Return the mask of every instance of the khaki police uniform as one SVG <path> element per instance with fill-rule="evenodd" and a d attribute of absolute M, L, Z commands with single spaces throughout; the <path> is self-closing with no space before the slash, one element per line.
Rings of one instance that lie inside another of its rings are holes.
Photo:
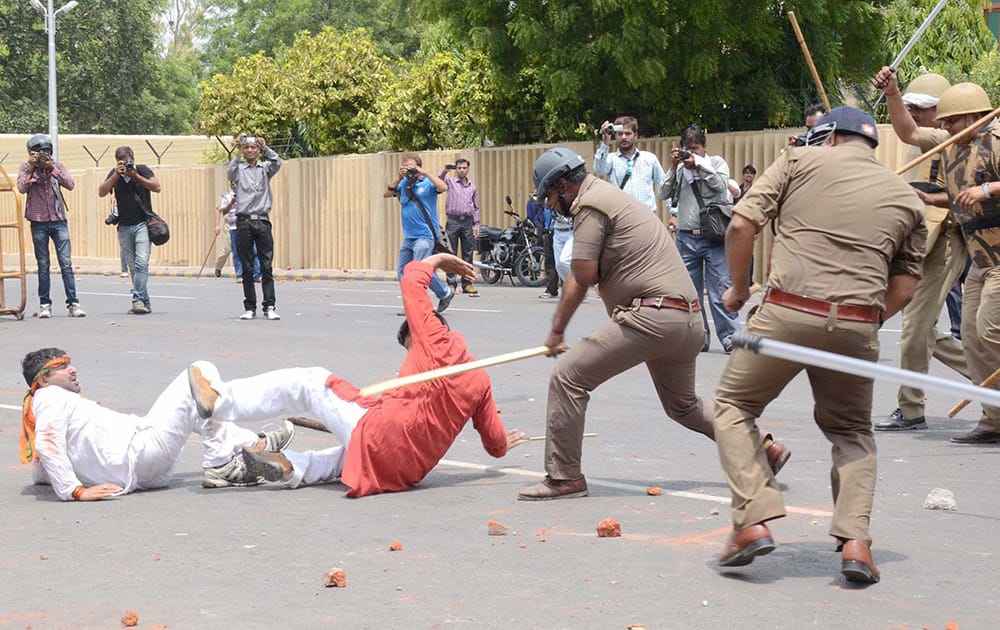
<path fill-rule="evenodd" d="M 962 339 L 970 377 L 974 383 L 980 383 L 1000 367 L 1000 204 L 1000 199 L 992 198 L 978 204 L 970 211 L 966 211 L 952 201 L 950 210 L 961 229 L 973 264 L 965 282 L 962 313 Z M 945 187 L 951 200 L 965 189 L 1000 179 L 1000 125 L 994 121 L 967 143 L 953 145 L 942 152 Z M 979 428 L 1000 433 L 1000 407 L 983 405 L 984 414 L 979 423 Z M 948 134 L 942 130 L 920 129 L 920 150 L 927 150 L 948 139 Z"/>
<path fill-rule="evenodd" d="M 928 233 L 922 276 L 912 299 L 904 308 L 900 344 L 901 368 L 927 374 L 931 356 L 968 379 L 969 373 L 961 342 L 947 333 L 939 332 L 936 325 L 949 291 L 963 271 L 967 255 L 963 238 L 957 222 L 951 217 L 948 209 L 934 206 L 925 206 L 925 220 Z M 898 392 L 898 405 L 904 419 L 909 420 L 924 416 L 924 391 L 915 387 L 901 386 Z M 921 166 L 908 172 L 910 182 L 926 182 L 943 187 L 944 183 L 940 156 L 925 161 Z M 911 146 L 907 152 L 906 163 L 918 156 L 921 150 Z"/>
<path fill-rule="evenodd" d="M 645 205 L 607 182 L 589 174 L 583 181 L 572 209 L 574 217 L 573 259 L 599 262 L 600 294 L 611 320 L 586 336 L 560 358 L 550 378 L 547 409 L 547 430 L 545 466 L 550 479 L 571 480 L 581 477 L 582 446 L 586 409 L 592 391 L 605 381 L 641 363 L 645 363 L 666 414 L 680 424 L 712 438 L 712 403 L 703 401 L 695 392 L 696 361 L 705 340 L 696 292 L 684 264 L 664 224 Z"/>
<path fill-rule="evenodd" d="M 873 150 L 862 143 L 849 143 L 831 147 L 788 148 L 758 180 L 733 211 L 763 227 L 770 219 L 776 223 L 768 291 L 760 308 L 748 324 L 749 333 L 875 362 L 879 352 L 878 330 L 889 275 L 902 274 L 919 276 L 926 236 L 921 202 L 912 189 L 875 159 Z M 736 530 L 785 515 L 783 500 L 761 444 L 756 418 L 800 371 L 806 370 L 815 399 L 814 420 L 832 445 L 831 480 L 835 505 L 830 534 L 841 539 L 857 539 L 870 546 L 869 521 L 876 480 L 876 447 L 871 425 L 872 380 L 739 350 L 730 358 L 716 393 L 716 435 L 722 466 L 732 491 L 732 519 Z"/>

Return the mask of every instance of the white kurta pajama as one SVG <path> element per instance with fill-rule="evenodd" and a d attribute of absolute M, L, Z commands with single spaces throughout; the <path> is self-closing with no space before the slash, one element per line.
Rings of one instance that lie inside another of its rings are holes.
<path fill-rule="evenodd" d="M 293 475 L 287 482 L 290 487 L 331 482 L 340 477 L 346 452 L 354 427 L 367 410 L 359 404 L 340 398 L 326 383 L 332 372 L 320 367 L 282 369 L 247 378 L 224 382 L 215 382 L 209 377 L 213 388 L 220 394 L 215 404 L 213 417 L 228 424 L 237 421 L 265 420 L 282 415 L 305 416 L 322 422 L 343 444 L 327 449 L 302 453 L 286 450 L 282 452 L 293 466 Z"/>
<path fill-rule="evenodd" d="M 225 464 L 244 447 L 255 445 L 259 438 L 256 432 L 214 419 L 201 419 L 191 395 L 186 372 L 181 372 L 157 399 L 146 415 L 141 417 L 114 411 L 60 387 L 48 386 L 36 390 L 32 402 L 36 423 L 35 449 L 40 460 L 33 465 L 34 483 L 49 483 L 62 500 L 70 500 L 75 487 L 111 483 L 123 488 L 125 492 L 166 486 L 170 481 L 188 436 L 193 432 L 201 435 L 204 447 L 203 467 L 213 467 Z M 218 379 L 218 370 L 209 363 L 198 362 L 205 377 Z"/>

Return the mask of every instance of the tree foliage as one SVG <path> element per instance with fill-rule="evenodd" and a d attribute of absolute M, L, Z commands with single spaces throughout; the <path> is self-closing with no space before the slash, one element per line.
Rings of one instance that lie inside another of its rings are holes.
<path fill-rule="evenodd" d="M 190 66 L 165 61 L 157 55 L 158 29 L 155 16 L 165 5 L 164 0 L 103 0 L 100 4 L 82 3 L 73 10 L 59 14 L 56 21 L 57 81 L 60 131 L 72 133 L 184 133 L 192 128 L 191 114 L 196 97 Z M 48 128 L 48 48 L 43 16 L 24 0 L 0 0 L 0 60 L 4 69 L 0 79 L 0 98 L 4 104 L 0 122 L 6 132 L 29 133 Z"/>
<path fill-rule="evenodd" d="M 496 68 L 496 83 L 514 96 L 492 113 L 491 133 L 500 141 L 518 140 L 517 127 L 511 126 L 511 114 L 536 128 L 536 139 L 565 138 L 581 129 L 591 129 L 605 118 L 624 113 L 638 116 L 646 134 L 671 134 L 695 120 L 710 128 L 740 128 L 798 124 L 803 104 L 817 100 L 810 76 L 791 29 L 786 12 L 794 8 L 820 74 L 828 86 L 838 77 L 856 78 L 871 72 L 870 61 L 881 48 L 881 1 L 835 0 L 802 0 L 778 3 L 768 0 L 675 2 L 668 0 L 565 0 L 561 2 L 528 3 L 503 0 L 455 0 L 447 4 L 417 0 L 423 15 L 446 22 L 455 41 L 484 54 Z M 510 108 L 519 102 L 519 112 Z"/>
<path fill-rule="evenodd" d="M 954 83 L 972 81 L 980 84 L 990 93 L 994 101 L 1000 101 L 1000 61 L 997 54 L 997 41 L 986 26 L 982 13 L 983 3 L 979 0 L 950 0 L 896 70 L 902 85 L 925 72 L 940 73 Z M 886 48 L 895 56 L 904 46 L 936 4 L 936 0 L 894 0 L 886 12 Z M 891 63 L 891 59 L 886 59 L 885 64 Z"/>

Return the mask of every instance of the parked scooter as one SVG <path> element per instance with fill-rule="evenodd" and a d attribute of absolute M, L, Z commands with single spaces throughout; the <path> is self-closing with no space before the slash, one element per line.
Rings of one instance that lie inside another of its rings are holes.
<path fill-rule="evenodd" d="M 533 287 L 540 287 L 546 284 L 545 263 L 543 247 L 537 241 L 536 228 L 533 222 L 513 210 L 511 198 L 508 194 L 505 198 L 508 209 L 503 212 L 515 220 L 515 224 L 503 230 L 481 224 L 477 245 L 480 260 L 477 264 L 486 283 L 495 285 L 506 273 L 511 279 L 515 276 L 522 285 Z"/>

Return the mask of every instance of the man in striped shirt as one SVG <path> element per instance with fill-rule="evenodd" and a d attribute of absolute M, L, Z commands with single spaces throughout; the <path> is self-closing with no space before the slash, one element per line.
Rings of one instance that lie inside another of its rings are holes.
<path fill-rule="evenodd" d="M 446 215 L 446 223 L 445 230 L 456 254 L 461 250 L 461 258 L 468 263 L 472 263 L 475 240 L 478 236 L 480 225 L 480 207 L 477 186 L 468 179 L 470 163 L 466 158 L 460 158 L 453 164 L 447 164 L 438 176 L 447 185 L 447 195 L 445 207 Z M 478 297 L 478 291 L 467 278 L 461 278 L 462 292 L 472 297 Z M 452 289 L 457 291 L 459 276 L 449 273 L 447 280 Z M 447 170 L 455 170 L 455 177 L 447 176 Z"/>

